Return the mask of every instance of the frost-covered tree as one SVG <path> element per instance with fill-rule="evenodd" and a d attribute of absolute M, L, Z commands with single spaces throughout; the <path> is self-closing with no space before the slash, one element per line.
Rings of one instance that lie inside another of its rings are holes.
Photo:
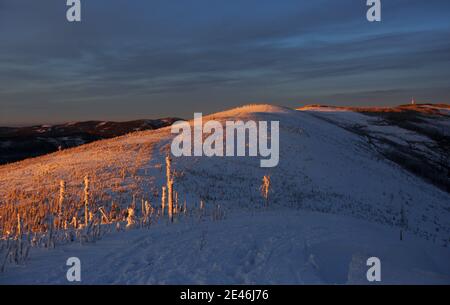
<path fill-rule="evenodd" d="M 64 226 L 63 225 L 63 216 L 62 214 L 63 210 L 63 206 L 64 202 L 66 185 L 64 180 L 61 180 L 60 183 L 59 201 L 58 210 L 58 222 L 60 227 Z"/>
<path fill-rule="evenodd" d="M 173 189 L 174 181 L 172 177 L 171 166 L 171 160 L 170 155 L 166 155 L 166 168 L 167 188 L 168 208 L 168 216 L 170 221 L 173 222 L 173 214 L 174 202 L 173 197 L 174 193 Z"/>
<path fill-rule="evenodd" d="M 21 239 L 22 231 L 22 227 L 20 213 L 17 213 L 17 238 Z"/>
<path fill-rule="evenodd" d="M 126 227 L 129 228 L 133 227 L 135 224 L 135 210 L 133 206 L 131 207 L 129 207 L 127 211 L 127 223 Z"/>
<path fill-rule="evenodd" d="M 165 213 L 165 209 L 166 193 L 166 186 L 163 186 L 162 189 L 161 206 L 161 214 L 163 217 Z"/>
<path fill-rule="evenodd" d="M 65 193 L 66 185 L 64 180 L 61 180 L 60 183 L 59 206 L 59 211 L 57 212 L 61 213 L 62 212 L 63 202 L 64 204 Z"/>
<path fill-rule="evenodd" d="M 268 206 L 269 196 L 269 194 L 271 186 L 270 176 L 266 175 L 263 178 L 261 187 L 261 191 L 262 195 L 265 200 L 265 206 Z"/>
<path fill-rule="evenodd" d="M 89 202 L 89 177 L 87 176 L 85 176 L 84 181 L 84 186 L 85 184 L 84 191 L 84 196 L 85 214 L 85 225 L 87 228 L 89 221 L 89 206 L 88 208 Z"/>
<path fill-rule="evenodd" d="M 168 181 L 168 187 L 167 185 L 168 193 L 168 216 L 170 221 L 173 222 L 173 207 L 174 209 L 173 200 L 173 181 L 172 179 Z"/>

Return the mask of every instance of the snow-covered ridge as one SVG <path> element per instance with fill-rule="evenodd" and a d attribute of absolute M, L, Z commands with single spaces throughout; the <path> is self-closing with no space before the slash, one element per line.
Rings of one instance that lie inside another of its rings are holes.
<path fill-rule="evenodd" d="M 346 112 L 353 111 L 351 112 L 372 113 L 383 113 L 404 112 L 409 111 L 414 112 L 448 116 L 450 113 L 450 105 L 444 104 L 408 104 L 397 106 L 372 107 L 370 106 L 361 107 L 355 106 L 334 106 L 326 105 L 315 104 L 311 105 L 308 105 L 297 108 L 297 110 L 304 111 L 329 112 Z"/>
<path fill-rule="evenodd" d="M 251 105 L 246 105 L 234 108 L 221 112 L 213 114 L 214 117 L 238 116 L 245 114 L 266 113 L 279 113 L 277 114 L 285 113 L 283 114 L 293 113 L 292 109 L 286 107 L 278 106 L 267 104 L 249 104 Z"/>
<path fill-rule="evenodd" d="M 450 158 L 448 152 L 450 148 L 450 117 L 448 113 L 450 106 L 443 104 L 413 104 L 394 107 L 340 107 L 315 105 L 299 108 L 299 110 L 310 114 L 327 122 L 354 133 L 364 138 L 373 149 L 406 169 L 450 193 L 450 182 L 448 178 L 450 171 Z"/>
<path fill-rule="evenodd" d="M 443 258 L 449 257 L 448 249 L 442 247 L 450 245 L 450 195 L 385 158 L 363 137 L 335 123 L 355 125 L 367 123 L 367 116 L 356 112 L 332 113 L 316 116 L 312 112 L 267 105 L 250 105 L 204 117 L 223 121 L 229 119 L 280 120 L 280 162 L 278 167 L 269 170 L 260 168 L 258 158 L 242 157 L 182 157 L 173 159 L 173 168 L 176 172 L 175 187 L 182 201 L 186 200 L 189 209 L 196 209 L 201 199 L 210 208 L 221 206 L 229 219 L 223 223 L 208 222 L 197 227 L 198 220 L 189 220 L 185 223 L 159 227 L 142 232 L 127 232 L 126 237 L 110 236 L 112 243 L 100 244 L 100 253 L 96 253 L 95 246 L 85 247 L 92 255 L 72 246 L 54 254 L 59 259 L 72 250 L 83 255 L 90 265 L 99 264 L 107 252 L 116 254 L 104 267 L 123 263 L 131 269 L 118 277 L 106 274 L 91 278 L 91 283 L 128 282 L 124 274 L 129 274 L 131 282 L 142 283 L 291 283 L 345 283 L 359 280 L 360 256 L 368 254 L 384 256 L 395 271 L 387 281 L 396 283 L 410 279 L 415 282 L 449 283 L 450 267 Z M 96 142 L 38 158 L 0 167 L 0 204 L 7 201 L 13 193 L 19 194 L 23 205 L 38 192 L 53 200 L 58 197 L 59 180 L 63 179 L 67 184 L 67 192 L 75 201 L 82 196 L 84 175 L 91 175 L 93 195 L 99 205 L 110 206 L 112 200 L 126 208 L 134 198 L 149 200 L 155 207 L 161 203 L 161 186 L 165 183 L 164 158 L 173 137 L 169 126 L 158 130 L 137 132 L 113 139 Z M 271 175 L 273 189 L 268 210 L 272 214 L 267 218 L 260 210 L 262 203 L 260 188 L 262 176 Z M 155 265 L 162 259 L 167 263 L 164 269 L 135 270 L 126 261 L 127 257 Z M 400 212 L 403 207 L 408 221 L 404 243 L 398 241 Z M 405 130 L 377 124 L 378 131 L 404 138 Z M 49 270 L 49 276 L 38 282 L 60 282 L 59 275 Z M 180 246 L 180 252 L 189 254 L 185 260 L 181 256 L 172 258 L 173 244 Z M 53 257 L 42 254 L 35 262 L 31 261 L 31 268 Z M 213 241 L 225 240 L 231 243 L 231 235 L 240 235 L 230 247 Z M 187 264 L 195 258 L 199 258 L 194 271 Z M 8 275 L 20 282 L 21 272 L 13 268 L 17 273 Z M 412 258 L 407 263 L 396 265 L 404 255 Z M 215 260 L 207 260 L 214 253 L 224 253 Z M 277 253 L 283 257 L 273 261 L 270 253 Z M 213 279 L 207 275 L 215 269 L 219 275 Z M 265 278 L 260 270 L 269 270 L 272 275 Z M 203 251 L 199 241 L 204 239 L 207 243 Z M 171 242 L 166 244 L 161 236 L 166 236 Z M 337 258 L 338 266 L 334 266 L 333 253 Z M 221 233 L 229 230 L 230 237 Z M 373 242 L 376 247 L 365 247 Z M 329 232 L 339 232 L 336 236 Z"/>
<path fill-rule="evenodd" d="M 277 190 L 273 196 L 274 204 L 340 213 L 393 225 L 402 201 L 408 201 L 412 210 L 418 212 L 418 223 L 410 228 L 428 238 L 434 239 L 439 235 L 437 242 L 449 243 L 442 239 L 450 229 L 444 220 L 449 213 L 444 206 L 450 196 L 386 160 L 370 147 L 366 139 L 305 113 L 281 107 L 266 105 L 250 105 L 208 116 L 220 120 L 232 119 L 280 120 L 280 165 L 270 171 Z M 163 158 L 174 135 L 170 134 L 170 126 L 159 130 L 136 132 L 117 138 L 95 142 L 90 144 L 13 164 L 0 167 L 0 202 L 6 200 L 8 194 L 13 191 L 32 193 L 39 189 L 48 191 L 50 196 L 56 196 L 60 178 L 66 181 L 78 195 L 81 190 L 83 177 L 88 174 L 102 186 L 97 190 L 99 194 L 108 193 L 110 198 L 116 198 L 118 191 L 125 206 L 133 195 L 139 196 L 151 190 L 159 191 L 165 174 L 158 169 L 164 164 Z M 184 173 L 185 178 L 178 182 L 179 188 L 184 188 L 191 200 L 196 201 L 200 198 L 211 198 L 228 208 L 247 208 L 259 200 L 260 195 L 258 190 L 261 178 L 267 171 L 258 167 L 258 158 L 240 157 L 213 158 L 203 157 L 183 157 L 174 159 L 174 169 Z M 421 213 L 430 214 L 427 205 L 433 210 L 440 210 L 440 221 L 432 221 L 433 217 L 421 218 Z M 365 116 L 355 113 L 349 116 L 344 119 L 358 124 Z M 390 130 L 394 135 L 402 130 Z M 122 171 L 128 172 L 123 180 Z M 424 223 L 430 223 L 429 229 Z"/>

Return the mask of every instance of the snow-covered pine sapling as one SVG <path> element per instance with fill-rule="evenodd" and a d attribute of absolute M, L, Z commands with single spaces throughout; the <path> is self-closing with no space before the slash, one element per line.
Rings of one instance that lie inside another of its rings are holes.
<path fill-rule="evenodd" d="M 147 223 L 150 224 L 150 219 L 152 211 L 152 207 L 150 203 L 147 201 L 145 201 L 144 208 L 144 223 L 147 224 Z"/>
<path fill-rule="evenodd" d="M 147 217 L 150 217 L 153 213 L 153 208 L 150 202 L 146 201 L 145 202 L 145 208 Z"/>
<path fill-rule="evenodd" d="M 170 221 L 173 222 L 173 207 L 174 209 L 173 200 L 173 180 L 169 180 L 171 181 L 168 181 L 168 216 Z"/>
<path fill-rule="evenodd" d="M 88 208 L 89 202 L 89 177 L 87 176 L 85 176 L 84 181 L 84 196 L 85 214 L 85 227 L 87 227 L 89 222 L 89 206 Z"/>
<path fill-rule="evenodd" d="M 78 223 L 76 215 L 75 217 L 74 215 L 71 222 L 71 226 L 72 225 L 74 229 L 78 229 Z"/>
<path fill-rule="evenodd" d="M 162 187 L 162 191 L 161 208 L 161 214 L 163 217 L 165 213 L 165 209 L 166 193 L 166 186 L 164 186 Z"/>
<path fill-rule="evenodd" d="M 130 228 L 134 226 L 135 224 L 135 212 L 134 207 L 129 207 L 127 211 L 128 213 L 127 219 L 127 223 L 126 228 Z"/>
<path fill-rule="evenodd" d="M 21 239 L 22 237 L 22 227 L 21 222 L 20 213 L 17 213 L 17 236 L 16 234 L 17 239 Z"/>
<path fill-rule="evenodd" d="M 178 212 L 179 207 L 178 202 L 178 192 L 175 191 L 174 193 L 175 195 L 175 207 L 174 212 L 176 215 L 179 211 Z"/>
<path fill-rule="evenodd" d="M 63 224 L 62 217 L 63 206 L 65 195 L 65 190 L 66 186 L 64 180 L 60 180 L 60 190 L 59 199 L 58 214 L 58 218 L 59 226 L 63 227 L 62 226 Z"/>
<path fill-rule="evenodd" d="M 60 186 L 59 203 L 59 214 L 63 213 L 62 212 L 63 205 L 65 196 L 65 191 L 66 185 L 64 180 L 60 180 Z"/>
<path fill-rule="evenodd" d="M 168 186 L 170 179 L 171 181 L 171 159 L 169 154 L 167 154 L 166 157 L 165 162 L 166 160 L 166 177 L 167 183 L 166 183 Z"/>
<path fill-rule="evenodd" d="M 269 194 L 271 186 L 270 176 L 266 175 L 263 178 L 261 188 L 262 195 L 265 200 L 265 204 L 266 208 L 268 206 L 269 198 Z"/>
<path fill-rule="evenodd" d="M 199 220 L 202 220 L 205 213 L 205 203 L 203 199 L 200 200 L 199 212 L 198 216 Z"/>
<path fill-rule="evenodd" d="M 173 222 L 173 210 L 174 206 L 173 201 L 173 194 L 174 194 L 173 190 L 173 186 L 174 182 L 172 177 L 171 166 L 171 159 L 169 154 L 167 154 L 166 159 L 166 169 L 167 187 L 168 207 L 168 216 L 170 221 Z"/>

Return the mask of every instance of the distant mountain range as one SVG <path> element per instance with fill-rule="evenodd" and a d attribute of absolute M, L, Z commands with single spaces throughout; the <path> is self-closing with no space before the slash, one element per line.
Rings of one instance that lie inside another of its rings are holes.
<path fill-rule="evenodd" d="M 28 127 L 0 127 L 0 164 L 4 164 L 42 155 L 64 149 L 78 146 L 84 144 L 103 139 L 112 138 L 136 131 L 151 130 L 168 126 L 180 119 L 174 118 L 164 118 L 152 120 L 137 120 L 124 122 L 96 121 L 74 122 L 56 125 L 39 125 Z"/>

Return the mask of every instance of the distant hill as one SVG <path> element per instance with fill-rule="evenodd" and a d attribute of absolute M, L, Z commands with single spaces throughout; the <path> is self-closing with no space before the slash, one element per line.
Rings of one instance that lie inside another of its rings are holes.
<path fill-rule="evenodd" d="M 135 131 L 152 130 L 168 126 L 179 119 L 175 118 L 163 118 L 152 120 L 137 120 L 124 122 L 96 121 L 74 122 L 56 125 L 39 125 L 28 127 L 20 127 L 16 128 L 8 127 L 0 127 L 0 164 L 4 164 L 42 155 L 64 149 L 74 147 L 92 142 L 98 140 L 116 137 Z"/>

